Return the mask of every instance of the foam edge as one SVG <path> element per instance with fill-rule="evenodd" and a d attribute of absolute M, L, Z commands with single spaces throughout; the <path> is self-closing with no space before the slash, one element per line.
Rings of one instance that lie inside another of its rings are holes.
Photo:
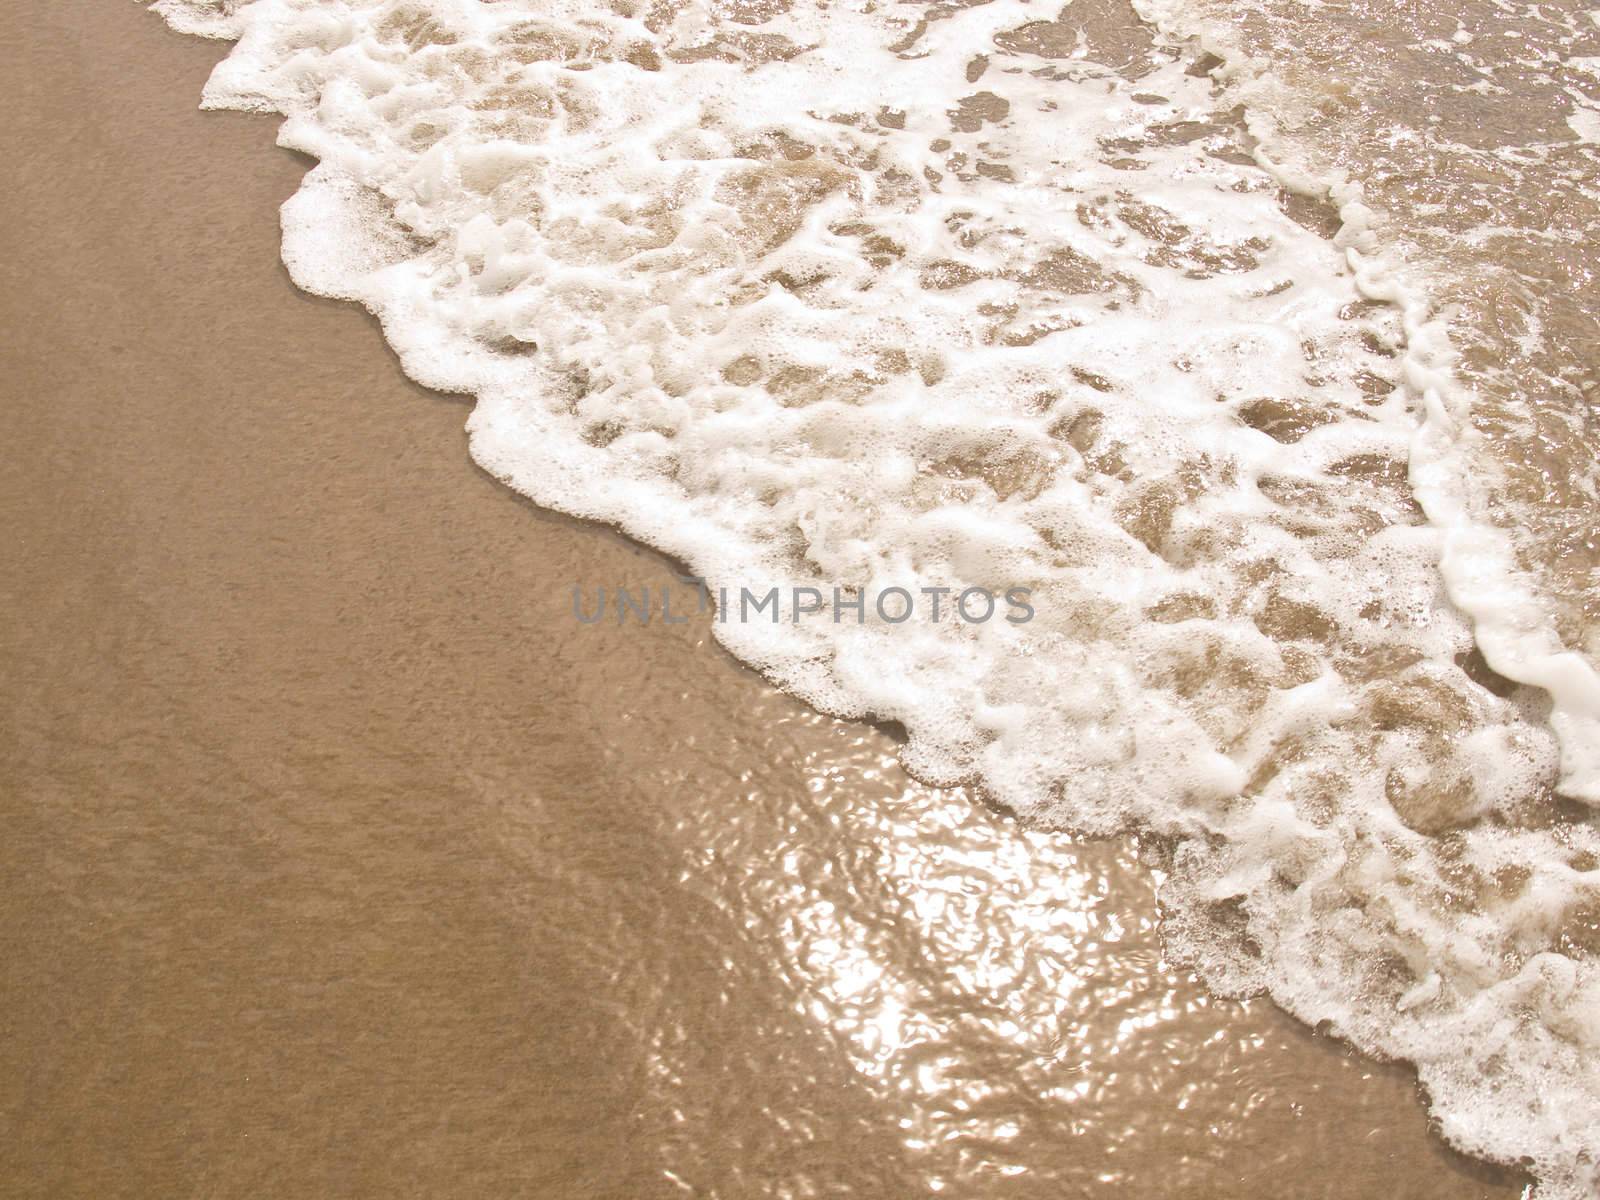
<path fill-rule="evenodd" d="M 1517 563 L 1508 534 L 1473 512 L 1467 481 L 1473 472 L 1470 449 L 1478 437 L 1469 422 L 1473 393 L 1454 372 L 1455 353 L 1447 324 L 1426 295 L 1380 247 L 1359 183 L 1292 165 L 1293 154 L 1277 135 L 1275 123 L 1252 109 L 1249 97 L 1241 97 L 1257 163 L 1289 191 L 1333 201 L 1341 222 L 1335 241 L 1344 250 L 1360 291 L 1369 298 L 1394 305 L 1400 312 L 1407 339 L 1401 364 L 1405 385 L 1419 399 L 1423 416 L 1410 444 L 1409 481 L 1428 522 L 1441 532 L 1440 570 L 1449 600 L 1469 619 L 1477 645 L 1490 668 L 1508 679 L 1545 690 L 1553 702 L 1548 721 L 1560 744 L 1558 793 L 1600 808 L 1600 671 L 1580 653 L 1565 648 L 1531 578 Z M 1174 40 L 1191 41 L 1220 61 L 1210 74 L 1222 86 L 1268 77 L 1271 69 L 1245 54 L 1211 23 L 1185 21 L 1185 0 L 1130 0 L 1139 17 Z"/>

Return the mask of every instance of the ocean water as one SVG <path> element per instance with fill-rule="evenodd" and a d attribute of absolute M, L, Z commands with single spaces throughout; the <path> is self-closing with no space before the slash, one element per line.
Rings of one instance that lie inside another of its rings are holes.
<path fill-rule="evenodd" d="M 811 588 L 824 597 L 1027 588 L 1031 621 L 764 616 L 715 626 L 731 652 L 824 711 L 897 723 L 907 766 L 933 785 L 975 784 L 1035 827 L 1137 835 L 1162 888 L 1167 946 L 1223 994 L 1265 993 L 1301 1019 L 1418 1070 L 1442 1135 L 1467 1152 L 1530 1167 L 1545 1197 L 1592 1195 L 1600 1150 L 1600 843 L 1590 805 L 1600 802 L 1593 279 L 1600 17 L 1554 6 L 1480 5 L 1446 20 L 1408 10 L 1217 4 L 689 4 L 159 2 L 176 29 L 239 40 L 206 88 L 205 105 L 284 113 L 279 141 L 319 160 L 283 213 L 285 264 L 306 290 L 366 305 L 417 381 L 478 397 L 469 425 L 477 461 L 539 504 L 612 524 L 686 562 L 714 590 Z M 869 991 L 878 975 L 865 955 L 843 991 Z M 868 1047 L 861 1070 L 889 1079 L 893 1071 Z"/>

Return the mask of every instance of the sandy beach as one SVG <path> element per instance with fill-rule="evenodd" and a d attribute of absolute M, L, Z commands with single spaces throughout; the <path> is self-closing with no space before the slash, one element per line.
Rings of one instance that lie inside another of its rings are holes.
<path fill-rule="evenodd" d="M 280 263 L 277 212 L 310 163 L 273 145 L 274 119 L 196 110 L 201 85 L 226 46 L 178 36 L 131 2 L 61 0 L 0 32 L 12 109 L 0 136 L 10 173 L 4 229 L 5 617 L 0 622 L 5 829 L 0 865 L 0 1190 L 11 1196 L 914 1196 L 1065 1196 L 1514 1197 L 1522 1177 L 1460 1158 L 1430 1134 L 1411 1072 L 1363 1060 L 1260 1002 L 1218 1002 L 1161 957 L 1154 884 L 1127 847 L 1028 834 L 966 793 L 935 794 L 901 773 L 886 732 L 809 713 L 718 648 L 705 613 L 674 627 L 575 623 L 571 588 L 671 586 L 674 565 L 610 532 L 539 511 L 472 464 L 462 430 L 467 406 L 407 381 L 367 313 L 297 292 Z M 856 1036 L 865 1016 L 818 983 L 837 934 L 805 928 L 818 912 L 859 914 L 859 937 L 892 946 L 925 1014 L 959 1002 L 960 911 L 920 929 L 924 875 L 873 867 L 908 852 L 894 831 L 936 812 L 993 861 L 1069 863 L 1087 935 L 1073 959 L 1076 1043 L 1052 1051 L 1087 1087 L 1069 1103 L 1007 1088 L 1036 1050 L 972 1052 L 923 1032 L 925 1056 L 950 1055 L 1018 1127 L 1002 1151 L 959 1128 L 983 1110 L 923 1104 L 874 1074 Z"/>

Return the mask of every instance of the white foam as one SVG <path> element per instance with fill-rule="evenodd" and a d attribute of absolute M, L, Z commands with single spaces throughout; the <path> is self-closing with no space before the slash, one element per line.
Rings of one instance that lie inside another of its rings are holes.
<path fill-rule="evenodd" d="M 1361 187 L 1342 177 L 1322 177 L 1294 163 L 1295 150 L 1280 134 L 1271 113 L 1293 108 L 1292 89 L 1238 49 L 1225 24 L 1203 18 L 1190 0 L 1133 0 L 1140 13 L 1172 36 L 1191 40 L 1226 63 L 1219 74 L 1233 84 L 1237 98 L 1256 105 L 1249 120 L 1258 162 L 1291 189 L 1338 199 L 1342 226 L 1336 239 L 1345 244 L 1362 293 L 1394 304 L 1404 317 L 1408 347 L 1402 368 L 1408 384 L 1422 396 L 1424 417 L 1411 450 L 1411 483 L 1431 522 L 1445 532 L 1441 566 L 1452 602 L 1472 618 L 1475 637 L 1489 663 L 1503 676 L 1549 691 L 1555 705 L 1549 720 L 1562 745 L 1560 788 L 1564 794 L 1600 806 L 1600 674 L 1585 656 L 1565 647 L 1537 584 L 1518 566 L 1512 538 L 1483 512 L 1489 490 L 1474 480 L 1486 463 L 1471 451 L 1476 435 L 1465 418 L 1473 397 L 1451 371 L 1455 358 L 1448 327 L 1410 271 L 1371 237 L 1372 212 L 1361 201 Z M 1580 106 L 1567 121 L 1582 140 L 1596 140 L 1593 111 Z M 1586 69 L 1587 60 L 1579 58 L 1568 63 Z"/>
<path fill-rule="evenodd" d="M 280 141 L 322 160 L 283 211 L 284 260 L 300 286 L 370 307 L 414 379 L 478 397 L 469 427 L 477 461 L 538 503 L 609 523 L 688 562 L 713 587 L 1032 587 L 1032 623 L 730 622 L 715 627 L 730 650 L 822 709 L 903 723 L 908 766 L 936 782 L 975 780 L 1031 818 L 1096 831 L 1143 829 L 1167 836 L 1173 932 L 1218 988 L 1260 989 L 1372 1051 L 1417 1061 L 1447 1136 L 1476 1153 L 1531 1160 L 1557 1190 L 1589 1176 L 1600 1113 L 1590 958 L 1566 934 L 1594 890 L 1592 827 L 1526 816 L 1559 764 L 1571 793 L 1596 799 L 1592 696 L 1572 661 L 1553 651 L 1462 487 L 1459 420 L 1443 334 L 1381 256 L 1358 194 L 1335 185 L 1343 229 L 1329 242 L 1287 216 L 1276 180 L 1316 195 L 1328 182 L 1251 164 L 1190 53 L 1148 41 L 1114 54 L 1017 2 L 959 10 L 919 26 L 921 10 L 689 3 L 678 8 L 429 0 L 160 4 L 161 13 L 186 30 L 240 39 L 206 87 L 206 105 L 285 112 Z M 1491 666 L 1551 692 L 1559 749 L 1530 691 L 1488 690 L 1459 667 L 1474 645 L 1467 610 Z"/>
<path fill-rule="evenodd" d="M 1577 106 L 1567 119 L 1568 125 L 1581 140 L 1592 143 L 1600 143 L 1600 108 L 1581 106 Z"/>

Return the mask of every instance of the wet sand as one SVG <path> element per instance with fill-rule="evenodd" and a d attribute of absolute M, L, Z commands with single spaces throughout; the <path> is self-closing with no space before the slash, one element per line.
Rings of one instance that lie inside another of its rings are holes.
<path fill-rule="evenodd" d="M 953 916 L 912 928 L 930 876 L 904 865 L 933 812 L 956 850 L 1045 856 L 1044 846 L 961 793 L 935 795 L 901 776 L 883 732 L 810 714 L 723 655 L 703 615 L 674 628 L 575 624 L 570 587 L 667 585 L 671 565 L 609 533 L 534 510 L 472 465 L 461 428 L 466 408 L 407 382 L 365 313 L 296 293 L 279 265 L 276 214 L 308 163 L 273 146 L 270 120 L 194 109 L 206 72 L 226 47 L 177 37 L 132 3 L 63 0 L 0 32 L 12 108 L 0 134 L 11 180 L 3 229 L 6 571 L 0 655 L 5 832 L 0 857 L 0 1192 L 16 1196 L 924 1195 L 1069 1196 L 1511 1197 L 1520 1179 L 1461 1159 L 1431 1137 L 1409 1073 L 1357 1059 L 1260 1003 L 1215 1002 L 1160 958 L 1153 889 L 1125 847 L 1059 844 L 1083 919 L 1069 990 L 1083 1000 L 1052 1052 L 1085 1088 L 1071 1101 L 1026 1094 L 1039 1054 L 1026 1041 L 983 1053 L 923 1031 L 919 1053 L 960 1067 L 960 1104 L 927 1104 L 889 1084 L 896 1047 L 860 1052 L 864 1015 L 818 983 L 839 940 L 815 913 L 857 910 L 863 947 L 895 946 L 910 990 L 960 1006 L 961 945 L 980 956 L 988 933 Z M 1016 1133 L 963 1137 L 998 1102 Z M 1151 1038 L 1129 1033 L 1130 1012 L 1163 1014 Z"/>

